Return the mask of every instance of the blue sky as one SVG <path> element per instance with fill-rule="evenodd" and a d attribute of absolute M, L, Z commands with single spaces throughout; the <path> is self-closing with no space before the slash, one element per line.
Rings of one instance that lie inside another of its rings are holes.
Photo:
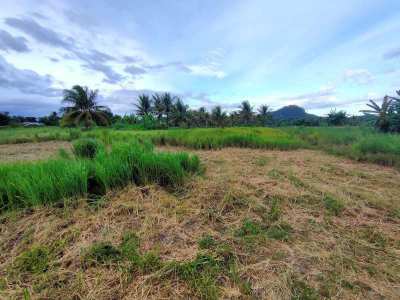
<path fill-rule="evenodd" d="M 0 15 L 0 111 L 26 115 L 43 115 L 60 108 L 62 89 L 81 84 L 100 91 L 100 102 L 119 114 L 132 113 L 137 94 L 168 91 L 181 96 L 185 102 L 193 107 L 222 105 L 225 110 L 235 109 L 242 100 L 248 100 L 256 107 L 264 103 L 275 109 L 285 105 L 294 104 L 305 107 L 308 112 L 323 115 L 332 108 L 343 109 L 354 115 L 364 108 L 368 99 L 379 99 L 386 94 L 392 94 L 400 88 L 400 0 L 351 0 L 321 1 L 314 0 L 248 1 L 197 1 L 189 0 L 149 1 L 29 0 L 10 1 L 3 0 Z"/>

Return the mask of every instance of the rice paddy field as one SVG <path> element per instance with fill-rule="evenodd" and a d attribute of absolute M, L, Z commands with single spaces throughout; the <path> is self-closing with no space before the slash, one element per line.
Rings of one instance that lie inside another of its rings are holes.
<path fill-rule="evenodd" d="M 398 135 L 380 134 L 369 128 L 348 127 L 344 128 L 321 127 L 176 129 L 153 131 L 95 129 L 87 130 L 47 128 L 0 128 L 0 299 L 400 299 L 400 139 Z"/>

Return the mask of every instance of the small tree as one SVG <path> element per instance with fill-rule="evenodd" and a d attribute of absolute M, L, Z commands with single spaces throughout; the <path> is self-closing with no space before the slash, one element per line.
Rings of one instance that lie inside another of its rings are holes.
<path fill-rule="evenodd" d="M 336 109 L 332 109 L 334 110 L 331 110 L 327 117 L 327 121 L 329 125 L 336 126 L 341 126 L 346 124 L 347 118 L 347 114 L 346 112 L 342 110 L 340 111 L 336 111 Z"/>
<path fill-rule="evenodd" d="M 222 111 L 222 110 L 221 106 L 216 106 L 212 111 L 211 118 L 212 116 L 212 120 L 215 125 L 216 126 L 220 127 L 224 127 L 226 119 L 226 113 Z"/>
<path fill-rule="evenodd" d="M 6 126 L 10 124 L 11 119 L 8 112 L 0 112 L 0 126 Z"/>
<path fill-rule="evenodd" d="M 47 126 L 58 126 L 59 124 L 59 119 L 60 119 L 57 114 L 57 112 L 53 112 L 48 116 L 47 116 L 39 118 L 39 122 L 40 122 L 46 125 Z"/>
<path fill-rule="evenodd" d="M 264 126 L 266 125 L 267 121 L 269 121 L 272 117 L 269 106 L 267 105 L 261 105 L 258 109 L 258 118 L 261 124 Z"/>
<path fill-rule="evenodd" d="M 249 101 L 245 100 L 247 101 L 243 101 L 240 106 L 240 114 L 242 121 L 245 125 L 249 125 L 252 122 L 253 118 L 253 108 L 250 104 Z"/>

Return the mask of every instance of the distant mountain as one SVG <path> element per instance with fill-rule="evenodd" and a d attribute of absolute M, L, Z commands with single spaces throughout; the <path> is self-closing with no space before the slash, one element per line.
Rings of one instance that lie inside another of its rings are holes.
<path fill-rule="evenodd" d="M 304 108 L 294 105 L 289 105 L 272 112 L 272 115 L 273 119 L 282 121 L 289 120 L 312 119 L 317 118 L 318 118 L 318 116 L 306 113 Z"/>

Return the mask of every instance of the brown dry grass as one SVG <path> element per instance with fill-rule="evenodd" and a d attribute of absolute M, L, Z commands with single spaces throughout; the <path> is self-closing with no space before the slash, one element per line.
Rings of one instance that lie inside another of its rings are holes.
<path fill-rule="evenodd" d="M 222 275 L 219 281 L 221 298 L 240 299 L 291 299 L 295 281 L 303 281 L 321 297 L 337 299 L 400 299 L 400 229 L 399 210 L 400 174 L 393 169 L 367 164 L 362 164 L 313 151 L 299 151 L 287 152 L 241 149 L 226 149 L 218 151 L 196 151 L 206 167 L 205 174 L 192 180 L 180 192 L 170 193 L 156 186 L 130 187 L 108 194 L 105 202 L 97 207 L 89 206 L 84 200 L 59 208 L 42 208 L 27 212 L 11 213 L 1 217 L 0 247 L 0 297 L 21 299 L 24 288 L 35 298 L 46 299 L 188 299 L 197 297 L 187 284 L 176 277 L 160 278 L 154 274 L 135 274 L 133 278 L 117 265 L 82 268 L 82 252 L 96 241 L 108 241 L 117 246 L 123 234 L 129 230 L 137 233 L 141 240 L 141 251 L 153 250 L 159 253 L 163 261 L 179 260 L 184 261 L 193 259 L 198 251 L 198 241 L 205 233 L 232 246 L 237 260 L 240 279 L 251 282 L 251 295 L 245 295 L 236 282 Z M 264 223 L 264 216 L 269 212 L 273 201 L 278 201 L 282 212 L 278 222 L 289 223 L 293 230 L 288 242 L 257 236 L 248 240 L 237 237 L 235 232 L 247 218 Z M 43 274 L 15 274 L 12 270 L 13 262 L 18 255 L 35 245 L 43 245 L 54 250 L 49 270 Z M 338 216 L 332 215 L 324 206 L 322 201 L 326 194 L 344 204 L 344 211 Z M 163 149 L 176 151 L 176 147 Z"/>
<path fill-rule="evenodd" d="M 49 142 L 32 143 L 16 144 L 8 144 L 0 145 L 0 162 L 24 161 L 29 160 L 37 160 L 46 159 L 56 154 L 60 148 L 68 150 L 71 148 L 71 144 L 69 142 L 57 141 L 51 141 Z"/>

